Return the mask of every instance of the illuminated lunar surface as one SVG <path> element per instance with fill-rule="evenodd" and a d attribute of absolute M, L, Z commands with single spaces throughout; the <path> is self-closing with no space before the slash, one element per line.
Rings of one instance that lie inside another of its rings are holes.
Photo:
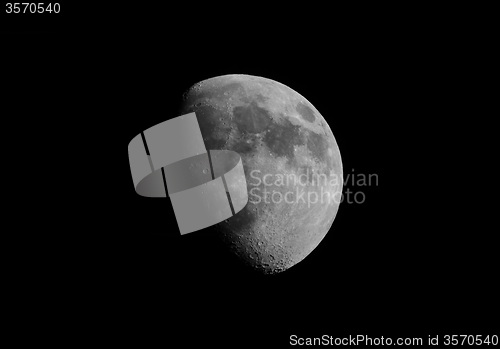
<path fill-rule="evenodd" d="M 285 85 L 269 79 L 246 75 L 227 75 L 209 79 L 196 84 L 185 93 L 181 114 L 195 111 L 207 149 L 236 151 L 241 155 L 246 176 L 249 202 L 243 210 L 216 227 L 233 252 L 249 265 L 265 273 L 276 273 L 286 270 L 301 261 L 317 247 L 331 227 L 337 213 L 342 185 L 342 164 L 339 149 L 331 129 L 318 110 L 301 95 Z"/>

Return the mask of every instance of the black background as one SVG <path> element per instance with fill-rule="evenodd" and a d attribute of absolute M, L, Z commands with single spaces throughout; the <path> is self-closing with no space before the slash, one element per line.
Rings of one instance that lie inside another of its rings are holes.
<path fill-rule="evenodd" d="M 20 207 L 36 210 L 36 220 L 21 220 L 13 265 L 23 272 L 14 272 L 19 289 L 38 319 L 55 316 L 53 334 L 61 326 L 77 341 L 105 334 L 108 341 L 159 341 L 163 343 L 287 346 L 291 334 L 308 337 L 324 335 L 421 336 L 439 333 L 462 334 L 488 334 L 493 325 L 493 294 L 498 293 L 493 232 L 483 219 L 490 212 L 471 184 L 479 158 L 472 160 L 475 131 L 469 120 L 481 110 L 474 93 L 464 92 L 481 71 L 470 53 L 479 51 L 477 40 L 468 40 L 468 31 L 438 23 L 430 29 L 431 19 L 412 21 L 405 15 L 388 19 L 371 15 L 367 9 L 345 12 L 332 8 L 266 10 L 250 4 L 242 9 L 170 8 L 113 9 L 101 7 L 100 11 L 65 5 L 68 11 L 57 20 L 31 19 L 8 22 L 5 45 L 13 80 L 8 80 L 12 120 L 22 124 L 31 138 L 25 149 L 37 148 L 32 168 L 41 172 L 29 191 L 35 193 L 33 201 Z M 344 173 L 378 174 L 379 186 L 348 189 L 364 191 L 367 200 L 361 205 L 342 204 L 330 232 L 316 249 L 300 263 L 283 273 L 266 277 L 242 266 L 208 230 L 180 237 L 169 201 L 143 198 L 136 195 L 131 181 L 126 146 L 138 132 L 176 115 L 182 93 L 194 83 L 223 74 L 245 74 L 261 76 L 281 82 L 305 96 L 328 121 L 341 151 Z M 41 185 L 46 176 L 50 185 Z"/>

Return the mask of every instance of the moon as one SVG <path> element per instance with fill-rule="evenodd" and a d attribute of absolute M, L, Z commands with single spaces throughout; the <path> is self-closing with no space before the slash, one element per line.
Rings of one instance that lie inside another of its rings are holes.
<path fill-rule="evenodd" d="M 248 202 L 245 208 L 229 219 L 218 224 L 217 230 L 230 249 L 248 265 L 266 274 L 279 273 L 299 263 L 315 249 L 330 229 L 338 211 L 342 186 L 342 163 L 339 148 L 331 129 L 319 111 L 300 94 L 281 83 L 262 77 L 238 74 L 210 78 L 195 84 L 183 96 L 183 102 L 180 110 L 182 114 L 195 112 L 207 150 L 233 150 L 241 155 L 247 183 Z"/>

